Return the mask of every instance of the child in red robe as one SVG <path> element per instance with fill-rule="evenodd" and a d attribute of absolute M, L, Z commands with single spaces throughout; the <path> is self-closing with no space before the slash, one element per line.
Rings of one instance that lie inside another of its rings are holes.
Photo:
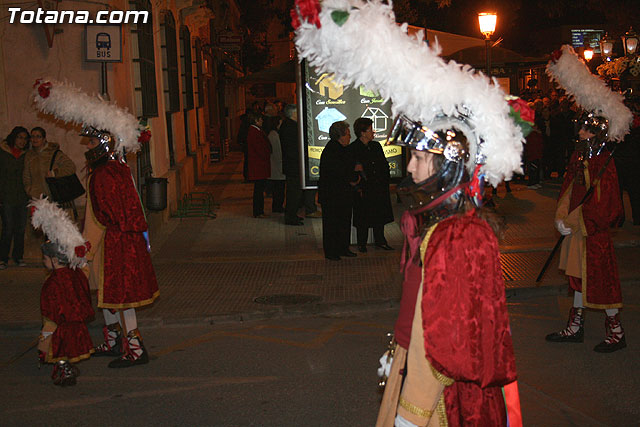
<path fill-rule="evenodd" d="M 77 245 L 83 238 L 66 213 L 56 205 L 44 199 L 31 201 L 33 211 L 32 222 L 35 228 L 42 228 L 48 239 L 41 247 L 43 255 L 43 263 L 50 273 L 42 287 L 40 302 L 43 325 L 38 344 L 39 363 L 54 363 L 52 378 L 55 385 L 64 386 L 74 386 L 79 372 L 73 363 L 89 358 L 93 351 L 93 347 L 86 323 L 94 316 L 87 277 L 78 267 L 84 264 L 85 244 Z"/>

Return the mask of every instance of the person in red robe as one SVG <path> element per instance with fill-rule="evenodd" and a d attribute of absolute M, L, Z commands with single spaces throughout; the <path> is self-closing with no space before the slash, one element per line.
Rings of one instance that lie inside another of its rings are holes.
<path fill-rule="evenodd" d="M 55 385 L 64 386 L 75 385 L 78 372 L 73 364 L 90 357 L 93 347 L 86 323 L 94 317 L 87 277 L 79 267 L 85 264 L 84 255 L 86 248 L 82 236 L 66 212 L 43 197 L 30 203 L 34 228 L 42 228 L 48 240 L 41 246 L 44 265 L 50 272 L 41 289 L 40 304 L 43 325 L 37 346 L 40 364 L 49 363 L 54 364 L 52 379 Z"/>
<path fill-rule="evenodd" d="M 146 234 L 148 228 L 142 206 L 129 167 L 112 154 L 112 136 L 108 131 L 86 128 L 82 135 L 89 136 L 88 149 L 85 155 L 90 166 L 84 236 L 92 245 L 87 257 L 90 262 L 92 280 L 98 291 L 98 307 L 103 309 L 105 320 L 104 343 L 95 348 L 95 356 L 120 356 L 109 363 L 110 368 L 121 368 L 148 363 L 149 358 L 138 329 L 135 308 L 151 304 L 159 295 L 156 277 L 151 261 Z"/>
<path fill-rule="evenodd" d="M 609 228 L 618 223 L 623 213 L 615 164 L 605 147 L 607 119 L 586 112 L 580 120 L 579 141 L 570 161 L 559 196 L 555 222 L 557 230 L 565 237 L 562 244 L 559 269 L 565 270 L 570 288 L 575 294 L 566 329 L 546 335 L 546 340 L 553 342 L 584 342 L 584 308 L 604 309 L 606 313 L 605 325 L 606 331 L 605 339 L 593 348 L 597 352 L 612 352 L 626 347 L 626 340 L 619 316 L 619 310 L 622 306 L 622 298 L 616 258 Z"/>
<path fill-rule="evenodd" d="M 453 426 L 470 424 L 492 426 L 508 425 L 503 387 L 514 387 L 517 375 L 508 319 L 497 237 L 499 222 L 494 214 L 473 204 L 467 190 L 470 184 L 463 160 L 467 155 L 469 142 L 452 120 L 446 128 L 431 129 L 442 141 L 448 135 L 451 148 L 459 149 L 458 161 L 445 158 L 443 148 L 427 143 L 411 144 L 411 158 L 407 170 L 412 174 L 401 186 L 403 192 L 412 194 L 416 202 L 402 216 L 402 229 L 405 236 L 402 264 L 404 279 L 400 311 L 394 334 L 397 345 L 394 350 L 393 361 L 388 368 L 385 390 L 376 426 L 419 426 L 445 422 Z M 517 388 L 511 390 L 513 410 L 509 415 L 511 425 L 520 425 Z"/>

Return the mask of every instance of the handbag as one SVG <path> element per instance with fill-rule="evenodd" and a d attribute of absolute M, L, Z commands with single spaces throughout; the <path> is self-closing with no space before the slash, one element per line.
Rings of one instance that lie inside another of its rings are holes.
<path fill-rule="evenodd" d="M 71 175 L 60 177 L 45 177 L 45 179 L 50 191 L 52 200 L 59 203 L 71 202 L 76 198 L 86 193 L 83 186 L 75 173 Z M 49 171 L 53 170 L 52 169 L 57 155 L 60 150 L 56 150 L 51 160 Z"/>

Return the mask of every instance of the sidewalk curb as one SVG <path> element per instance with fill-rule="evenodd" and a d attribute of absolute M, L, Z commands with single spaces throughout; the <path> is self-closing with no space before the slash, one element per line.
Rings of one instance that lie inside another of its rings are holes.
<path fill-rule="evenodd" d="M 320 302 L 287 306 L 278 306 L 271 309 L 249 312 L 224 314 L 190 318 L 168 318 L 156 317 L 150 318 L 138 317 L 138 324 L 142 329 L 149 328 L 196 326 L 206 326 L 269 320 L 274 319 L 284 319 L 314 316 L 345 317 L 355 314 L 399 309 L 400 299 L 389 299 L 358 302 L 326 303 Z M 519 298 L 531 298 L 547 296 L 564 295 L 567 291 L 567 283 L 561 284 L 551 284 L 543 286 L 505 289 L 506 301 Z M 0 333 L 20 333 L 29 332 L 38 333 L 41 324 L 29 323 L 17 323 L 8 325 L 0 325 Z M 98 312 L 95 320 L 88 325 L 90 330 L 98 331 L 102 330 L 102 319 Z M 621 286 L 640 285 L 640 277 L 621 280 Z"/>

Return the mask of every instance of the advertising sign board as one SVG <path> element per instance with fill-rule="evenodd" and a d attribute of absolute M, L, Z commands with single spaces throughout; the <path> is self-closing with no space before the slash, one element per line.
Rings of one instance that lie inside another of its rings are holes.
<path fill-rule="evenodd" d="M 384 146 L 388 133 L 393 124 L 393 120 L 390 103 L 384 101 L 378 94 L 363 87 L 356 88 L 346 87 L 333 79 L 333 75 L 316 73 L 315 69 L 303 61 L 301 65 L 301 90 L 304 163 L 304 188 L 316 188 L 319 177 L 320 156 L 329 139 L 329 128 L 335 121 L 346 121 L 350 126 L 352 136 L 354 140 L 353 124 L 358 117 L 367 117 L 373 121 L 374 139 L 371 143 L 380 143 L 390 166 L 391 179 L 402 178 L 404 174 L 403 147 L 395 146 Z"/>

